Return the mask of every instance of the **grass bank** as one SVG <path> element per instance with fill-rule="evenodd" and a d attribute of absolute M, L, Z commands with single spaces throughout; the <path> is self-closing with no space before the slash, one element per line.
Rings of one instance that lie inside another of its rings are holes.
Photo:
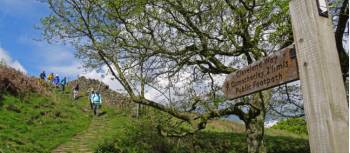
<path fill-rule="evenodd" d="M 87 128 L 91 120 L 91 118 L 86 111 L 87 101 L 82 99 L 77 102 L 73 102 L 68 94 L 55 91 L 51 95 L 45 97 L 38 94 L 29 94 L 21 98 L 20 98 L 6 94 L 0 102 L 0 152 L 4 153 L 23 152 L 34 152 L 38 153 L 43 152 L 48 152 L 59 145 L 67 141 L 78 132 Z"/>

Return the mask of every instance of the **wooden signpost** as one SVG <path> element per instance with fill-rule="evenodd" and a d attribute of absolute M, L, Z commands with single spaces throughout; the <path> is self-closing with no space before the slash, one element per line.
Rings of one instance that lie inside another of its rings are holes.
<path fill-rule="evenodd" d="M 232 99 L 247 95 L 261 90 L 273 87 L 278 85 L 296 80 L 298 80 L 297 60 L 296 59 L 295 49 L 292 47 L 287 47 L 261 60 L 250 65 L 227 76 L 223 88 L 224 93 L 226 98 Z"/>
<path fill-rule="evenodd" d="M 297 60 L 291 53 L 293 49 L 287 48 L 280 51 L 227 76 L 223 86 L 223 90 L 226 98 L 233 99 L 295 80 L 300 79 L 304 102 L 304 109 L 308 128 L 310 149 L 312 153 L 349 153 L 349 132 L 348 105 L 343 81 L 341 73 L 340 65 L 331 21 L 328 17 L 325 0 L 291 0 L 290 5 L 290 11 L 292 22 L 293 32 L 296 48 Z"/>
<path fill-rule="evenodd" d="M 308 127 L 310 148 L 312 153 L 348 153 L 349 141 L 348 105 L 343 80 L 342 78 L 340 64 L 335 42 L 335 38 L 332 26 L 331 17 L 326 17 L 327 7 L 321 7 L 328 3 L 324 0 L 291 0 L 289 5 L 293 30 L 294 39 L 296 46 L 299 71 L 304 102 L 304 109 Z"/>

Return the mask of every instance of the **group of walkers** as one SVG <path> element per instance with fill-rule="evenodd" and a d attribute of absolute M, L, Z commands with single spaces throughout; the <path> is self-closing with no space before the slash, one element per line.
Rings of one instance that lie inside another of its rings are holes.
<path fill-rule="evenodd" d="M 53 73 L 48 74 L 47 79 L 46 77 L 46 73 L 44 70 L 40 75 L 40 79 L 42 80 L 46 80 L 55 86 L 56 88 L 60 88 L 63 92 L 65 91 L 65 87 L 67 84 L 67 79 L 65 76 L 61 81 L 59 75 L 56 75 Z M 92 88 L 91 88 L 89 92 L 89 96 L 88 97 L 90 104 L 92 111 L 93 109 L 94 115 L 96 115 L 98 114 L 98 109 L 100 109 L 102 104 L 102 97 L 99 91 Z M 73 99 L 76 100 L 79 98 L 79 88 L 80 88 L 78 83 L 77 82 L 73 88 Z"/>
<path fill-rule="evenodd" d="M 49 82 L 55 86 L 57 88 L 62 88 L 60 89 L 64 92 L 65 91 L 65 87 L 67 83 L 67 79 L 65 76 L 61 81 L 59 75 L 56 75 L 53 73 L 48 74 L 47 78 L 46 77 L 46 73 L 44 70 L 40 75 L 40 79 L 45 80 L 47 79 L 48 83 Z"/>

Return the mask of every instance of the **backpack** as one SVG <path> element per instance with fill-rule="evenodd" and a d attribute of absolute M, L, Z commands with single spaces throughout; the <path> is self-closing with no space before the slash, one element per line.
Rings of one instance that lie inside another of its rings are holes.
<path fill-rule="evenodd" d="M 92 100 L 93 98 L 93 102 L 96 103 L 100 103 L 100 95 L 96 94 L 94 94 Z"/>

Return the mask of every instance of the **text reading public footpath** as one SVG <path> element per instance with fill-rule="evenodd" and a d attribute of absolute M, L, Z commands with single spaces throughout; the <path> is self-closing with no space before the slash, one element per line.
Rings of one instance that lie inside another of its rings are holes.
<path fill-rule="evenodd" d="M 236 98 L 242 96 L 271 87 L 298 79 L 297 65 L 296 60 L 293 49 L 289 48 L 285 48 L 280 51 L 265 58 L 261 60 L 231 74 L 226 78 L 223 89 L 226 97 L 231 98 Z"/>

